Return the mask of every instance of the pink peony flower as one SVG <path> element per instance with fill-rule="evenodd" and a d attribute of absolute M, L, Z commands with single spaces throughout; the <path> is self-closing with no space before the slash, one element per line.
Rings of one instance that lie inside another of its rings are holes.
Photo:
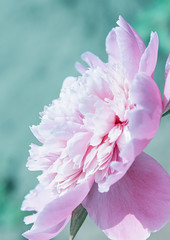
<path fill-rule="evenodd" d="M 30 170 L 41 170 L 42 174 L 38 178 L 40 184 L 26 196 L 22 206 L 22 210 L 35 210 L 36 214 L 24 218 L 26 223 L 34 223 L 31 229 L 24 233 L 25 237 L 32 240 L 47 240 L 53 238 L 63 229 L 70 219 L 73 210 L 81 203 L 86 209 L 91 217 L 110 239 L 125 240 L 143 240 L 149 237 L 150 232 L 159 230 L 170 218 L 170 177 L 166 172 L 153 158 L 142 152 L 147 145 L 154 136 L 159 126 L 162 113 L 170 109 L 170 76 L 169 59 L 166 66 L 166 79 L 163 102 L 162 104 L 160 92 L 153 78 L 154 71 L 157 59 L 158 43 L 157 33 L 151 33 L 151 38 L 147 49 L 137 33 L 121 16 L 117 22 L 119 27 L 112 29 L 106 39 L 106 50 L 108 54 L 108 63 L 104 63 L 96 56 L 89 52 L 83 53 L 82 58 L 90 67 L 86 68 L 77 62 L 76 69 L 82 74 L 78 77 L 68 77 L 64 82 L 59 99 L 53 101 L 49 107 L 45 107 L 44 111 L 41 115 L 41 123 L 31 128 L 33 133 L 42 144 L 39 146 L 32 144 L 27 165 Z"/>

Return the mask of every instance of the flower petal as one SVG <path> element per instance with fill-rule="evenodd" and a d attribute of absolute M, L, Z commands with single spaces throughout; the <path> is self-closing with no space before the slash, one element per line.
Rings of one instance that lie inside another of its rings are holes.
<path fill-rule="evenodd" d="M 129 130 L 131 138 L 129 142 L 120 153 L 120 157 L 126 162 L 127 160 L 127 164 L 125 169 L 128 169 L 138 155 L 140 154 L 157 132 L 159 126 L 162 113 L 162 108 L 161 97 L 160 92 L 156 84 L 152 78 L 143 73 L 137 74 L 133 83 L 130 90 L 130 96 L 131 100 L 136 106 L 133 110 L 129 112 Z M 124 173 L 125 175 L 125 170 Z"/>
<path fill-rule="evenodd" d="M 129 130 L 131 137 L 131 141 L 121 153 L 121 156 L 126 158 L 126 153 L 130 151 L 134 152 L 134 158 L 143 151 L 143 150 L 156 133 L 158 129 L 160 122 L 162 111 L 161 97 L 160 92 L 156 84 L 152 78 L 143 73 L 139 73 L 141 74 L 137 74 L 130 90 L 130 95 L 131 101 L 137 106 L 133 110 L 129 112 Z"/>
<path fill-rule="evenodd" d="M 140 64 L 139 67 L 139 72 L 144 72 L 150 76 L 154 76 L 153 75 L 155 68 L 157 60 L 158 48 L 159 41 L 158 36 L 156 32 L 154 34 L 152 31 L 151 36 L 151 38 L 148 46 L 145 50 L 141 58 Z"/>
<path fill-rule="evenodd" d="M 91 68 L 94 68 L 100 66 L 100 67 L 104 67 L 104 64 L 99 57 L 98 57 L 92 53 L 90 52 L 86 52 L 81 55 L 82 60 L 86 62 Z"/>
<path fill-rule="evenodd" d="M 117 22 L 120 27 L 115 28 L 117 40 L 119 48 L 123 66 L 125 70 L 125 74 L 129 82 L 132 82 L 136 73 L 138 72 L 139 65 L 141 57 L 143 52 L 144 46 L 142 48 L 142 40 L 137 37 L 137 33 L 133 29 L 121 16 Z M 139 43 L 140 41 L 140 45 Z"/>
<path fill-rule="evenodd" d="M 118 25 L 125 29 L 126 31 L 126 29 L 130 29 L 133 33 L 134 37 L 135 35 L 136 41 L 140 50 L 141 54 L 143 54 L 143 51 L 144 53 L 146 47 L 145 46 L 144 42 L 143 41 L 139 35 L 134 29 L 134 28 L 129 25 L 123 18 L 124 17 L 119 16 L 119 20 L 117 21 Z"/>
<path fill-rule="evenodd" d="M 81 74 L 85 73 L 87 70 L 87 68 L 80 63 L 78 62 L 76 62 L 75 65 L 76 70 Z"/>
<path fill-rule="evenodd" d="M 133 138 L 142 139 L 146 138 L 149 139 L 153 138 L 159 126 L 161 116 L 162 108 L 160 91 L 159 90 L 153 79 L 143 73 L 137 75 L 133 84 L 130 91 L 130 96 L 131 100 L 135 105 L 136 103 L 136 108 L 129 113 L 130 117 L 129 127 L 131 134 Z"/>
<path fill-rule="evenodd" d="M 26 238 L 33 240 L 46 240 L 51 239 L 61 232 L 64 228 L 70 219 L 70 217 L 67 218 L 63 221 L 55 226 L 44 231 L 42 229 L 40 233 L 38 229 L 35 229 L 37 228 L 31 230 L 31 235 L 29 230 L 22 235 Z"/>
<path fill-rule="evenodd" d="M 50 238 L 47 237 L 49 233 L 51 234 L 52 232 L 52 236 L 50 235 L 50 237 L 54 237 L 55 235 L 63 229 L 66 224 L 67 221 L 71 216 L 72 211 L 81 203 L 88 193 L 93 183 L 93 179 L 90 179 L 90 180 L 86 182 L 79 185 L 71 191 L 67 193 L 62 196 L 55 199 L 49 203 L 39 212 L 36 220 L 32 228 L 23 235 L 26 237 L 32 239 L 37 239 L 35 240 L 42 239 L 46 240 Z"/>
<path fill-rule="evenodd" d="M 91 133 L 87 132 L 78 132 L 80 133 L 76 133 L 67 143 L 67 152 L 70 158 L 74 160 L 72 161 L 77 164 L 80 168 L 81 165 L 81 162 L 86 152 L 89 145 L 90 140 L 91 136 Z"/>
<path fill-rule="evenodd" d="M 131 167 L 123 178 L 113 185 L 112 185 L 108 193 L 102 193 L 98 192 L 97 184 L 94 184 L 86 199 L 83 201 L 83 205 L 87 210 L 90 216 L 96 223 L 106 234 L 111 239 L 115 238 L 118 240 L 135 240 L 137 239 L 142 240 L 148 237 L 150 231 L 157 231 L 170 220 L 170 177 L 167 173 L 155 160 L 145 153 L 141 153 L 136 159 Z"/>
<path fill-rule="evenodd" d="M 106 51 L 108 55 L 109 59 L 109 62 L 120 62 L 121 60 L 120 56 L 120 52 L 116 37 L 116 34 L 114 29 L 112 29 L 108 35 L 106 39 Z"/>
<path fill-rule="evenodd" d="M 61 91 L 63 91 L 71 86 L 76 80 L 76 78 L 74 77 L 69 77 L 65 78 L 64 82 L 63 82 Z"/>
<path fill-rule="evenodd" d="M 165 72 L 165 84 L 163 96 L 163 113 L 168 112 L 166 111 L 170 110 L 170 55 L 169 55 L 166 63 Z"/>
<path fill-rule="evenodd" d="M 41 184 L 38 184 L 35 189 L 31 190 L 29 194 L 27 195 L 26 196 L 22 204 L 21 210 L 26 211 L 33 211 L 31 210 L 39 211 L 44 208 L 45 205 L 49 203 L 49 202 L 53 200 L 53 198 L 49 189 L 45 189 Z"/>

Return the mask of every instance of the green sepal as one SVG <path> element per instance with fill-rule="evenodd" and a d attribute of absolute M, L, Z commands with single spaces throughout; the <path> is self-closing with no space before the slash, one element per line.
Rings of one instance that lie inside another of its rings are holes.
<path fill-rule="evenodd" d="M 86 218 L 88 213 L 87 212 L 85 208 L 80 204 L 72 213 L 71 221 L 70 226 L 70 235 L 69 240 L 73 240 L 74 239 L 76 235 Z"/>
<path fill-rule="evenodd" d="M 166 115 L 170 114 L 170 110 L 169 110 L 163 114 L 162 117 L 166 116 Z"/>

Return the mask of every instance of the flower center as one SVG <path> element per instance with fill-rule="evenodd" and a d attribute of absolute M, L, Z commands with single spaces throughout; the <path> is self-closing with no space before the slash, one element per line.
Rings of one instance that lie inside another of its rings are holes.
<path fill-rule="evenodd" d="M 77 78 L 74 82 L 63 90 L 60 100 L 60 105 L 63 104 L 62 111 L 60 118 L 57 115 L 56 119 L 60 121 L 53 130 L 53 134 L 56 136 L 56 140 L 60 138 L 61 132 L 65 133 L 62 137 L 62 145 L 60 149 L 60 153 L 57 153 L 56 159 L 50 168 L 50 172 L 54 173 L 50 176 L 51 182 L 48 187 L 52 187 L 53 191 L 62 194 L 84 181 L 93 176 L 95 180 L 98 184 L 101 184 L 111 175 L 117 174 L 121 169 L 122 160 L 119 155 L 125 144 L 129 140 L 128 123 L 128 113 L 132 106 L 129 99 L 129 85 L 119 66 L 112 66 L 107 64 L 105 69 L 97 68 L 87 70 L 82 76 Z M 43 174 L 40 178 L 43 182 Z M 47 170 L 45 174 L 49 174 Z"/>

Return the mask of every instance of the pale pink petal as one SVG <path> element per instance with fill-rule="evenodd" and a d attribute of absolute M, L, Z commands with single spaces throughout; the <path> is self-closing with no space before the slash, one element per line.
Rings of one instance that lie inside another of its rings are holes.
<path fill-rule="evenodd" d="M 144 72 L 150 76 L 153 76 L 157 60 L 158 48 L 159 41 L 158 36 L 156 32 L 154 34 L 152 31 L 151 36 L 151 38 L 148 46 L 145 50 L 145 51 L 142 56 L 141 59 L 139 67 L 139 72 Z"/>
<path fill-rule="evenodd" d="M 27 166 L 29 170 L 34 171 L 44 170 L 49 169 L 47 168 L 51 165 L 51 161 L 46 157 L 45 158 L 46 154 L 45 149 L 44 150 L 43 146 L 39 146 L 34 144 L 32 144 L 30 145 L 31 149 L 29 150 L 30 156 L 28 159 L 28 161 L 26 165 Z"/>
<path fill-rule="evenodd" d="M 128 25 L 121 17 L 117 23 L 121 26 L 116 28 L 115 28 L 117 40 L 120 51 L 122 62 L 124 68 L 125 74 L 127 78 L 130 83 L 133 82 L 134 77 L 135 75 L 138 71 L 140 60 L 142 54 L 138 44 L 138 39 L 137 41 L 136 36 L 129 25 Z"/>
<path fill-rule="evenodd" d="M 68 192 L 62 196 L 58 197 L 50 202 L 39 212 L 35 222 L 32 228 L 24 234 L 25 237 L 38 240 L 38 236 L 39 238 L 40 239 L 50 239 L 45 236 L 49 236 L 50 231 L 52 231 L 52 237 L 56 235 L 65 225 L 65 222 L 66 224 L 68 218 L 70 218 L 72 212 L 84 199 L 90 190 L 93 183 L 93 179 L 90 179 L 90 180 L 84 183 L 79 185 L 75 188 L 72 191 Z"/>
<path fill-rule="evenodd" d="M 136 106 L 133 110 L 129 112 L 129 128 L 132 138 L 141 139 L 149 139 L 153 138 L 159 126 L 160 122 L 161 114 L 162 110 L 161 97 L 160 92 L 156 84 L 152 78 L 143 73 L 141 73 L 136 75 L 135 79 L 132 86 L 130 90 L 130 97 L 132 102 L 136 104 Z"/>
<path fill-rule="evenodd" d="M 120 62 L 121 60 L 120 56 L 120 52 L 116 37 L 116 34 L 114 29 L 112 29 L 108 35 L 106 39 L 106 51 L 108 55 L 109 61 L 110 62 Z"/>
<path fill-rule="evenodd" d="M 165 83 L 163 97 L 163 113 L 168 112 L 166 111 L 170 110 L 170 54 L 169 56 L 166 63 L 165 72 Z"/>
<path fill-rule="evenodd" d="M 43 228 L 43 229 L 54 226 L 59 223 L 72 213 L 73 210 L 81 203 L 88 193 L 91 187 L 92 183 L 91 179 L 88 183 L 88 181 L 84 183 L 79 185 L 71 191 L 56 199 L 49 203 L 40 213 L 35 224 L 38 228 Z"/>
<path fill-rule="evenodd" d="M 37 213 L 35 214 L 33 214 L 25 217 L 24 220 L 25 225 L 26 224 L 30 224 L 35 222 L 37 218 Z M 21 208 L 21 210 L 22 210 L 22 209 Z"/>
<path fill-rule="evenodd" d="M 170 220 L 170 177 L 167 173 L 155 160 L 145 153 L 141 153 L 136 159 L 124 177 L 112 186 L 108 193 L 99 193 L 98 190 L 97 184 L 94 184 L 86 199 L 83 201 L 83 205 L 87 210 L 90 216 L 96 223 L 108 236 L 111 239 L 126 240 L 124 239 L 133 240 L 144 240 L 149 236 L 149 232 L 158 230 Z"/>
<path fill-rule="evenodd" d="M 90 52 L 86 52 L 81 55 L 82 60 L 86 62 L 91 68 L 94 68 L 98 66 L 100 67 L 104 67 L 104 63 L 100 60 L 101 59 L 92 53 Z"/>
<path fill-rule="evenodd" d="M 43 136 L 42 133 L 39 132 L 39 125 L 38 127 L 34 125 L 33 124 L 30 128 L 30 129 L 33 134 L 38 140 L 38 142 L 39 140 L 42 144 L 45 140 Z"/>
<path fill-rule="evenodd" d="M 85 73 L 87 69 L 87 68 L 80 63 L 78 62 L 76 62 L 75 65 L 76 70 L 81 74 Z"/>
<path fill-rule="evenodd" d="M 75 132 L 83 131 L 82 130 L 82 125 L 75 122 L 69 121 L 65 122 L 61 122 L 60 124 L 56 124 L 58 125 L 51 131 L 51 135 L 52 135 L 56 138 L 62 140 L 66 140 L 71 139 Z"/>
<path fill-rule="evenodd" d="M 62 85 L 62 89 L 61 90 L 62 92 L 65 88 L 69 88 L 76 80 L 76 78 L 74 77 L 67 77 L 64 81 Z"/>
<path fill-rule="evenodd" d="M 167 79 L 167 77 L 170 71 L 170 56 L 169 54 L 167 61 L 166 60 L 165 71 L 165 79 Z"/>
<path fill-rule="evenodd" d="M 143 41 L 139 35 L 134 29 L 134 28 L 127 23 L 123 18 L 124 17 L 119 16 L 119 20 L 117 21 L 118 25 L 126 30 L 130 29 L 133 33 L 136 39 L 136 41 L 140 50 L 141 54 L 143 54 L 143 51 L 144 53 L 146 47 L 145 46 L 144 42 Z"/>
<path fill-rule="evenodd" d="M 31 190 L 29 194 L 25 196 L 25 198 L 22 204 L 21 210 L 26 211 L 33 211 L 31 210 L 39 211 L 44 208 L 45 205 L 49 203 L 49 202 L 53 200 L 53 198 L 49 189 L 45 189 L 41 184 L 38 184 L 35 189 Z"/>
<path fill-rule="evenodd" d="M 131 101 L 135 103 L 136 105 L 133 110 L 129 112 L 129 127 L 130 139 L 128 143 L 124 147 L 120 153 L 120 157 L 126 162 L 127 161 L 123 173 L 122 171 L 122 176 L 124 175 L 126 170 L 130 167 L 137 155 L 139 155 L 144 149 L 157 132 L 159 126 L 162 113 L 162 108 L 161 97 L 160 92 L 156 84 L 152 78 L 143 73 L 141 73 L 136 75 L 135 79 L 131 87 L 130 94 Z"/>
<path fill-rule="evenodd" d="M 33 228 L 33 229 L 28 231 L 23 234 L 24 237 L 29 239 L 32 240 L 47 240 L 51 239 L 61 232 L 64 228 L 70 219 L 70 217 L 67 218 L 60 223 L 55 226 L 54 226 L 51 228 L 44 230 L 42 229 L 40 232 L 38 228 Z"/>
<path fill-rule="evenodd" d="M 92 134 L 91 134 L 88 132 L 80 132 L 78 133 L 77 133 L 68 141 L 67 146 L 67 151 L 70 158 L 74 160 L 72 161 L 80 167 L 82 160 L 87 150 Z"/>

